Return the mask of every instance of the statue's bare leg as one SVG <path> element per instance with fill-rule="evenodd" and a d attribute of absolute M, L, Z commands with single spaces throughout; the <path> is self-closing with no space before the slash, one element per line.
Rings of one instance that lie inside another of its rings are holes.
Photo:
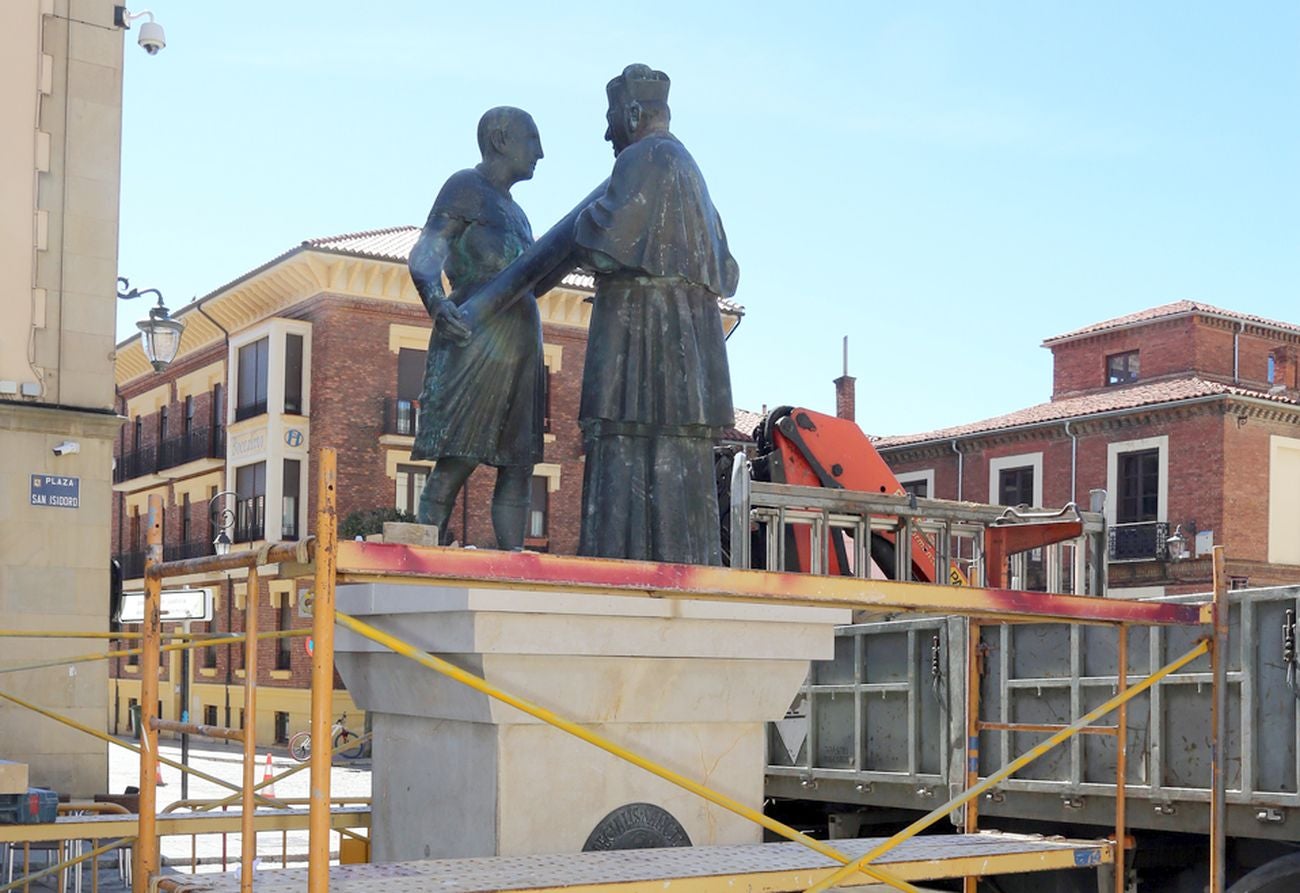
<path fill-rule="evenodd" d="M 421 495 L 418 511 L 419 523 L 435 525 L 439 527 L 439 544 L 448 546 L 451 542 L 448 524 L 457 494 L 478 463 L 471 459 L 459 457 L 438 458 L 435 468 L 429 476 Z"/>
<path fill-rule="evenodd" d="M 530 489 L 533 467 L 529 466 L 498 466 L 492 506 L 492 519 L 499 549 L 517 551 L 523 548 L 530 503 Z"/>

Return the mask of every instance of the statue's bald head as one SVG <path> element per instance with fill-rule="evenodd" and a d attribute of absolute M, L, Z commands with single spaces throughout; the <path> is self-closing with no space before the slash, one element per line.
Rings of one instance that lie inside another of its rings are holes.
<path fill-rule="evenodd" d="M 496 154 L 503 137 L 508 135 L 513 127 L 518 129 L 526 125 L 533 125 L 531 115 L 519 108 L 507 106 L 500 106 L 487 110 L 480 119 L 477 130 L 477 140 L 480 151 L 485 160 L 492 154 Z"/>

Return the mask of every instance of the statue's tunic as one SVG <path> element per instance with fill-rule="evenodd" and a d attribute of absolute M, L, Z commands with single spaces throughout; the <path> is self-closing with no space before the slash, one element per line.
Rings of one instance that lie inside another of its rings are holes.
<path fill-rule="evenodd" d="M 415 460 L 463 457 L 494 466 L 529 465 L 541 461 L 545 390 L 540 318 L 535 299 L 530 294 L 476 327 L 468 344 L 462 347 L 431 336 L 419 410 L 418 429 L 411 455 Z M 453 240 L 443 270 L 451 287 L 448 298 L 460 306 L 476 288 L 504 268 L 533 242 L 529 221 L 520 207 L 473 168 L 453 174 L 441 190 L 430 213 L 430 225 L 439 217 L 452 222 L 462 232 Z"/>
<path fill-rule="evenodd" d="M 635 142 L 618 155 L 606 193 L 578 216 L 575 242 L 614 261 L 616 269 L 598 274 L 584 370 L 579 417 L 586 448 L 580 554 L 703 564 L 722 563 L 713 455 L 716 438 L 733 424 L 733 406 L 718 298 L 734 295 L 739 271 L 728 250 L 724 230 L 695 161 L 676 138 L 664 133 Z"/>

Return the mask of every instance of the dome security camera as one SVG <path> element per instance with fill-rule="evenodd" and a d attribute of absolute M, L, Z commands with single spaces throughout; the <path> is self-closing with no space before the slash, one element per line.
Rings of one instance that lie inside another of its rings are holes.
<path fill-rule="evenodd" d="M 166 46 L 164 31 L 161 25 L 157 24 L 152 11 L 148 10 L 132 13 L 124 6 L 114 6 L 114 25 L 119 28 L 129 29 L 134 21 L 141 19 L 147 19 L 140 27 L 138 42 L 142 49 L 151 56 L 155 55 Z"/>
<path fill-rule="evenodd" d="M 156 54 L 165 47 L 164 28 L 152 20 L 141 25 L 138 40 L 139 45 L 151 56 Z"/>

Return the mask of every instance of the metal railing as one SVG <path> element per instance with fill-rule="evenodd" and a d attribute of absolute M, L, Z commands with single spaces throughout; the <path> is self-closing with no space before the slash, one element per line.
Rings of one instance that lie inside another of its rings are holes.
<path fill-rule="evenodd" d="M 265 495 L 261 495 L 240 500 L 236 505 L 236 515 L 234 531 L 234 542 L 251 542 L 260 540 L 264 538 L 265 523 Z"/>
<path fill-rule="evenodd" d="M 207 427 L 193 430 L 187 434 L 166 440 L 160 444 L 147 446 L 124 453 L 117 458 L 113 474 L 114 483 L 120 483 L 194 461 L 207 458 L 216 459 L 224 458 L 226 449 L 226 433 L 224 427 Z"/>
<path fill-rule="evenodd" d="M 418 431 L 419 401 L 396 398 L 386 398 L 384 402 L 384 417 L 383 434 L 414 437 Z"/>
<path fill-rule="evenodd" d="M 158 470 L 166 469 L 204 458 L 223 458 L 225 454 L 225 428 L 199 428 L 181 436 L 164 441 L 160 446 L 158 456 Z"/>
<path fill-rule="evenodd" d="M 163 553 L 165 561 L 172 561 L 189 559 L 214 554 L 214 548 L 212 542 L 208 540 L 200 540 L 164 545 Z M 142 557 L 145 553 L 140 553 Z"/>
<path fill-rule="evenodd" d="M 1164 521 L 1152 521 L 1111 525 L 1109 530 L 1108 549 L 1108 560 L 1115 562 L 1125 562 L 1159 560 L 1165 560 L 1169 557 L 1168 540 L 1169 532 L 1168 523 Z"/>

